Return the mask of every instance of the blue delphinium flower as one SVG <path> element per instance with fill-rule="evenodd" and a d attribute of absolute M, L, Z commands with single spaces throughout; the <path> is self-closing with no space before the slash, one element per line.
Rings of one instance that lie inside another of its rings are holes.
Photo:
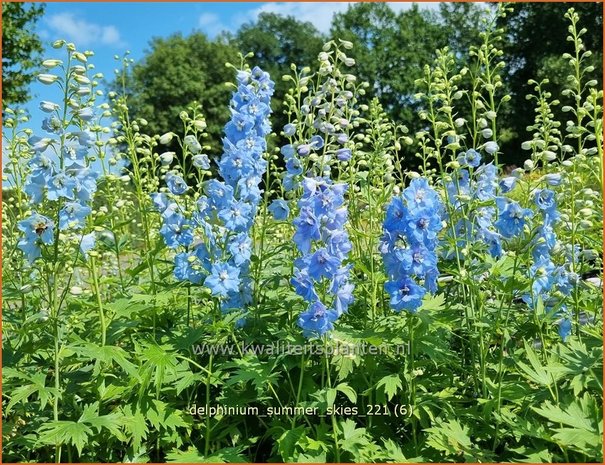
<path fill-rule="evenodd" d="M 386 218 L 383 224 L 384 233 L 380 247 L 388 280 L 385 284 L 385 289 L 390 295 L 391 307 L 397 311 L 406 310 L 410 312 L 417 312 L 427 291 L 434 292 L 438 275 L 437 262 L 435 250 L 438 242 L 437 235 L 442 228 L 443 205 L 437 193 L 424 178 L 415 178 L 400 196 L 394 196 L 387 208 Z"/>
<path fill-rule="evenodd" d="M 188 188 L 187 184 L 181 176 L 175 173 L 169 172 L 166 176 L 166 183 L 171 193 L 175 195 L 181 195 L 185 193 Z"/>
<path fill-rule="evenodd" d="M 84 255 L 95 245 L 95 234 L 86 234 L 87 217 L 92 213 L 91 203 L 97 188 L 98 172 L 91 168 L 91 148 L 95 140 L 87 125 L 94 117 L 93 107 L 86 107 L 86 113 L 74 112 L 73 118 L 69 124 L 59 119 L 60 106 L 51 102 L 44 102 L 40 105 L 43 112 L 52 114 L 42 123 L 42 128 L 56 138 L 31 136 L 29 142 L 34 153 L 28 164 L 28 173 L 24 185 L 24 191 L 28 196 L 32 205 L 45 209 L 45 214 L 53 218 L 58 218 L 58 226 L 46 217 L 36 213 L 21 222 L 19 229 L 24 233 L 18 245 L 24 252 L 28 261 L 32 262 L 41 256 L 40 244 L 49 244 L 57 238 L 52 232 L 55 227 L 64 232 L 77 231 L 80 236 L 80 250 Z M 69 126 L 73 123 L 78 125 L 75 130 Z"/>
<path fill-rule="evenodd" d="M 47 245 L 52 243 L 54 238 L 54 224 L 48 217 L 34 213 L 25 219 L 18 222 L 18 228 L 24 235 L 18 243 L 18 247 L 24 252 L 29 262 L 32 262 L 41 255 L 40 245 L 45 244 Z"/>
<path fill-rule="evenodd" d="M 390 294 L 390 303 L 392 308 L 397 311 L 406 310 L 412 312 L 416 312 L 419 307 L 421 306 L 423 297 L 426 293 L 426 289 L 419 285 L 411 278 L 407 276 L 402 276 L 401 278 L 393 281 L 387 281 L 385 284 L 385 290 Z"/>
<path fill-rule="evenodd" d="M 267 166 L 263 154 L 267 148 L 265 139 L 271 130 L 269 116 L 271 112 L 270 103 L 274 85 L 268 74 L 256 67 L 251 70 L 242 70 L 237 73 L 237 91 L 233 93 L 230 104 L 231 118 L 224 129 L 223 153 L 217 164 L 222 180 L 214 179 L 205 182 L 203 186 L 204 194 L 196 200 L 197 210 L 191 216 L 192 225 L 202 232 L 207 249 L 207 262 L 211 271 L 203 283 L 219 298 L 223 312 L 242 308 L 252 300 L 252 281 L 249 276 L 252 245 L 250 234 L 262 195 L 260 185 Z M 204 159 L 199 161 L 201 169 L 207 169 L 207 155 Z"/>
<path fill-rule="evenodd" d="M 182 177 L 171 172 L 165 177 L 168 189 L 172 195 L 156 193 L 152 195 L 153 206 L 161 213 L 163 225 L 160 231 L 167 245 L 176 250 L 174 274 L 176 279 L 196 284 L 203 283 L 219 301 L 223 312 L 242 308 L 251 301 L 252 282 L 249 276 L 250 262 L 253 248 L 250 233 L 262 194 L 260 186 L 267 164 L 263 157 L 266 147 L 265 139 L 271 130 L 268 118 L 271 112 L 270 103 L 274 85 L 268 74 L 257 68 L 236 72 L 237 91 L 233 93 L 230 103 L 231 118 L 224 128 L 223 153 L 218 162 L 218 171 L 222 179 L 211 179 L 203 183 L 203 194 L 194 199 L 193 209 L 190 201 L 187 209 L 179 205 L 179 197 L 190 191 Z M 194 167 L 207 171 L 210 167 L 208 155 L 201 153 L 202 148 L 195 136 L 188 136 L 183 140 L 191 153 Z"/>
<path fill-rule="evenodd" d="M 492 163 L 487 163 L 476 167 L 472 175 L 466 168 L 458 169 L 452 173 L 453 180 L 445 184 L 448 195 L 448 199 L 455 211 L 466 209 L 468 211 L 461 211 L 462 219 L 456 218 L 453 230 L 449 227 L 445 234 L 449 239 L 445 244 L 456 244 L 459 250 L 464 248 L 467 244 L 474 243 L 484 244 L 489 254 L 496 258 L 502 256 L 502 240 L 503 236 L 498 230 L 494 223 L 497 216 L 497 212 L 493 204 L 501 188 L 499 184 L 497 167 Z M 455 252 L 453 247 L 443 247 L 441 252 L 445 258 L 453 258 Z M 477 202 L 479 205 L 468 208 L 469 203 Z M 459 255 L 458 259 L 465 259 Z M 455 231 L 455 242 L 453 235 Z"/>
<path fill-rule="evenodd" d="M 230 294 L 239 292 L 240 280 L 240 269 L 227 263 L 218 262 L 211 265 L 211 273 L 206 278 L 204 283 L 211 291 L 213 295 L 223 297 L 228 297 Z"/>
<path fill-rule="evenodd" d="M 506 238 L 512 238 L 516 237 L 522 232 L 527 220 L 533 215 L 533 212 L 529 209 L 522 208 L 517 202 L 504 197 L 497 197 L 496 202 L 499 213 L 498 219 L 495 223 L 496 228 L 501 235 Z"/>
<path fill-rule="evenodd" d="M 267 210 L 273 214 L 274 219 L 279 220 L 286 220 L 289 215 L 289 208 L 287 202 L 281 199 L 275 199 L 269 206 Z"/>
<path fill-rule="evenodd" d="M 479 166 L 481 161 L 481 154 L 472 148 L 459 155 L 458 160 L 461 165 L 470 167 L 475 168 Z"/>
<path fill-rule="evenodd" d="M 85 226 L 86 217 L 91 213 L 91 208 L 87 205 L 83 205 L 77 202 L 69 202 L 64 205 L 59 214 L 59 230 L 65 230 L 69 228 L 79 229 Z"/>
<path fill-rule="evenodd" d="M 558 328 L 558 333 L 560 336 L 563 342 L 566 342 L 567 338 L 571 335 L 572 329 L 572 323 L 570 318 L 566 317 L 563 317 L 559 323 Z"/>
<path fill-rule="evenodd" d="M 333 329 L 333 325 L 338 317 L 338 313 L 334 310 L 326 308 L 322 301 L 316 300 L 309 305 L 308 309 L 299 316 L 298 324 L 303 330 L 303 335 L 306 337 L 311 337 L 324 334 Z"/>
<path fill-rule="evenodd" d="M 160 233 L 168 247 L 177 249 L 180 245 L 186 247 L 192 244 L 194 238 L 192 228 L 193 226 L 191 222 L 180 213 L 174 213 L 164 217 L 163 225 L 160 229 Z"/>
<path fill-rule="evenodd" d="M 561 303 L 565 296 L 569 296 L 579 279 L 577 274 L 569 269 L 569 263 L 557 266 L 553 261 L 553 252 L 558 242 L 554 227 L 560 216 L 557 210 L 556 196 L 555 192 L 549 189 L 537 189 L 534 193 L 534 201 L 541 215 L 541 225 L 535 229 L 531 244 L 531 250 L 533 262 L 529 269 L 529 274 L 532 281 L 531 294 L 524 295 L 523 299 L 531 308 L 535 308 L 536 304 L 540 299 L 543 303 L 547 312 L 552 311 L 558 307 L 557 314 L 562 317 L 557 328 L 564 343 L 571 332 L 572 324 L 565 305 Z"/>
<path fill-rule="evenodd" d="M 348 187 L 344 184 L 335 184 L 328 178 L 304 178 L 302 183 L 304 188 L 302 197 L 298 202 L 299 214 L 294 223 L 296 230 L 293 239 L 298 249 L 304 255 L 295 261 L 294 275 L 291 282 L 297 294 L 310 303 L 308 310 L 301 314 L 298 323 L 306 337 L 321 336 L 333 328 L 333 324 L 340 315 L 346 312 L 353 301 L 353 284 L 349 282 L 350 266 L 343 265 L 352 247 L 345 226 L 348 219 L 344 196 Z M 323 297 L 323 303 L 319 297 L 320 293 Z M 324 292 L 317 292 L 320 287 Z"/>
<path fill-rule="evenodd" d="M 84 257 L 87 257 L 88 252 L 94 248 L 96 241 L 96 236 L 94 232 L 92 232 L 82 236 L 80 243 L 80 251 Z"/>

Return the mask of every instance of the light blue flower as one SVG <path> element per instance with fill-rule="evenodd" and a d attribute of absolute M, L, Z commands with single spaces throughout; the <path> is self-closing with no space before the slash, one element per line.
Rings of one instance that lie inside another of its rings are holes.
<path fill-rule="evenodd" d="M 205 286 L 209 288 L 214 296 L 226 297 L 231 293 L 237 293 L 239 289 L 240 281 L 239 277 L 240 271 L 238 268 L 223 262 L 217 262 L 212 265 L 210 273 L 204 282 Z"/>
<path fill-rule="evenodd" d="M 279 221 L 288 219 L 289 213 L 289 208 L 287 202 L 281 199 L 277 199 L 272 202 L 268 208 L 268 211 L 271 212 L 274 218 Z"/>
<path fill-rule="evenodd" d="M 174 173 L 170 172 L 166 174 L 166 183 L 171 193 L 175 195 L 181 195 L 185 193 L 188 188 L 187 184 L 181 176 Z"/>
<path fill-rule="evenodd" d="M 77 202 L 67 202 L 61 210 L 59 214 L 59 229 L 64 230 L 70 228 L 75 229 L 79 229 L 85 226 L 86 217 L 91 213 L 91 209 L 88 205 L 83 205 Z"/>
<path fill-rule="evenodd" d="M 312 302 L 307 310 L 301 314 L 298 321 L 298 325 L 302 328 L 304 337 L 321 337 L 327 332 L 333 329 L 333 324 L 338 315 L 334 310 L 327 309 L 324 304 L 319 301 Z"/>
<path fill-rule="evenodd" d="M 95 232 L 90 233 L 82 236 L 80 243 L 80 250 L 83 256 L 86 258 L 89 251 L 93 249 L 95 245 L 96 239 Z"/>

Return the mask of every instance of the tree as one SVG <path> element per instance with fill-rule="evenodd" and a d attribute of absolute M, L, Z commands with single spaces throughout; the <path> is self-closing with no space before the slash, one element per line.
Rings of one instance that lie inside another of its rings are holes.
<path fill-rule="evenodd" d="M 202 111 L 208 122 L 209 141 L 214 149 L 218 149 L 223 127 L 230 115 L 228 107 L 231 91 L 226 83 L 234 80 L 233 73 L 225 67 L 227 62 L 236 63 L 238 59 L 236 50 L 221 37 L 213 41 L 209 40 L 203 33 L 196 32 L 184 38 L 181 34 L 175 34 L 167 38 L 155 38 L 151 41 L 150 48 L 143 60 L 134 65 L 128 79 L 126 92 L 130 94 L 129 105 L 134 116 L 145 118 L 149 123 L 146 130 L 149 134 L 160 134 L 170 131 L 177 133 L 182 126 L 179 113 L 195 102 L 202 104 Z M 113 88 L 118 87 L 119 83 L 114 83 Z"/>
<path fill-rule="evenodd" d="M 288 87 L 281 77 L 290 71 L 290 64 L 295 63 L 304 66 L 315 61 L 323 43 L 323 38 L 311 24 L 298 21 L 292 17 L 285 17 L 263 12 L 256 21 L 244 24 L 235 35 L 224 33 L 213 40 L 208 39 L 202 32 L 196 32 L 186 37 L 176 34 L 164 39 L 156 38 L 152 40 L 149 50 L 141 61 L 135 64 L 128 77 L 126 92 L 131 96 L 129 103 L 133 116 L 146 118 L 149 123 L 145 130 L 150 134 L 161 134 L 168 131 L 179 133 L 180 122 L 179 113 L 195 101 L 201 104 L 208 124 L 209 142 L 214 150 L 219 150 L 223 127 L 230 115 L 228 106 L 232 90 L 224 84 L 235 80 L 233 72 L 225 67 L 226 62 L 239 65 L 238 53 L 254 52 L 255 56 L 248 63 L 259 66 L 270 74 L 276 85 L 272 106 L 274 111 L 273 125 L 278 132 L 285 123 L 281 110 L 284 95 Z M 119 88 L 119 83 L 113 83 L 113 89 Z"/>
<path fill-rule="evenodd" d="M 415 3 L 410 9 L 396 13 L 385 3 L 359 3 L 349 7 L 346 12 L 335 15 L 332 23 L 331 36 L 343 38 L 352 42 L 354 47 L 350 54 L 357 61 L 354 71 L 360 79 L 369 82 L 370 88 L 365 97 L 367 104 L 375 95 L 387 113 L 397 124 L 404 124 L 413 133 L 424 125 L 417 115 L 421 103 L 414 96 L 417 91 L 415 81 L 423 76 L 423 66 L 433 63 L 438 49 L 448 45 L 463 64 L 470 44 L 478 41 L 478 29 L 483 12 L 475 4 L 458 4 L 442 6 L 439 13 L 420 9 Z"/>
<path fill-rule="evenodd" d="M 529 138 L 526 128 L 534 122 L 533 101 L 526 100 L 525 96 L 532 91 L 532 86 L 528 85 L 528 79 L 540 80 L 546 78 L 550 81 L 549 88 L 554 96 L 560 96 L 566 76 L 570 73 L 567 63 L 561 58 L 564 52 L 572 53 L 573 44 L 567 40 L 569 23 L 563 15 L 572 5 L 580 17 L 580 26 L 587 28 L 587 33 L 582 37 L 587 50 L 593 51 L 592 64 L 596 67 L 589 79 L 597 79 L 601 89 L 603 70 L 602 64 L 603 34 L 603 24 L 602 3 L 516 3 L 511 5 L 512 11 L 499 20 L 507 32 L 507 40 L 503 48 L 507 66 L 504 73 L 506 86 L 513 97 L 506 113 L 502 115 L 504 125 L 511 129 L 512 139 L 503 147 L 504 153 L 517 154 L 512 156 L 511 161 L 520 162 L 524 159 L 524 153 L 520 148 L 521 143 Z M 568 118 L 558 108 L 556 116 L 561 122 Z"/>
<path fill-rule="evenodd" d="M 10 2 L 2 2 L 2 99 L 4 106 L 25 103 L 29 98 L 29 84 L 34 79 L 36 71 L 35 66 L 38 56 L 43 50 L 42 44 L 38 36 L 33 32 L 36 24 L 44 12 L 45 4 Z"/>

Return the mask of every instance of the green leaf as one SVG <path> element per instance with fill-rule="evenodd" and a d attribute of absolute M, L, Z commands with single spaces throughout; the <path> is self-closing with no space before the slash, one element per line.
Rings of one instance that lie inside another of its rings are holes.
<path fill-rule="evenodd" d="M 389 401 L 403 388 L 402 382 L 398 374 L 392 374 L 382 378 L 382 379 L 377 382 L 376 388 L 383 388 L 386 396 Z"/>
<path fill-rule="evenodd" d="M 443 294 L 428 295 L 428 293 L 422 303 L 421 309 L 425 311 L 439 311 L 443 309 L 445 302 L 445 298 Z"/>
<path fill-rule="evenodd" d="M 166 461 L 172 463 L 212 463 L 207 460 L 197 449 L 193 447 L 189 447 L 186 451 L 175 449 L 168 453 L 166 457 Z M 217 463 L 225 463 L 223 462 L 214 462 Z"/>
<path fill-rule="evenodd" d="M 540 362 L 536 353 L 530 345 L 524 340 L 525 352 L 530 363 L 531 367 L 522 362 L 517 362 L 517 364 L 521 370 L 525 373 L 530 380 L 543 386 L 549 386 L 553 383 L 553 379 L 546 370 L 545 370 Z"/>
<path fill-rule="evenodd" d="M 88 442 L 88 437 L 92 434 L 92 430 L 84 423 L 69 421 L 53 421 L 42 426 L 39 431 L 39 441 L 44 444 L 54 445 L 59 444 L 71 444 L 75 446 L 80 456 L 84 447 Z"/>
<path fill-rule="evenodd" d="M 341 392 L 346 395 L 350 402 L 354 404 L 356 404 L 357 400 L 357 393 L 352 387 L 345 383 L 340 383 L 340 384 L 336 386 L 336 390 Z"/>
<path fill-rule="evenodd" d="M 427 440 L 427 444 L 437 450 L 445 452 L 451 455 L 458 455 L 464 452 L 471 447 L 472 443 L 469 436 L 469 430 L 467 426 L 463 426 L 455 419 L 443 421 L 437 420 L 437 425 L 428 429 L 424 430 L 429 433 Z"/>
<path fill-rule="evenodd" d="M 295 428 L 285 431 L 280 437 L 277 441 L 278 445 L 278 450 L 280 455 L 284 462 L 291 462 L 296 460 L 295 454 L 296 446 L 299 442 L 301 438 L 305 435 L 305 426 L 299 426 Z"/>
<path fill-rule="evenodd" d="M 126 431 L 132 439 L 132 445 L 134 450 L 138 450 L 142 444 L 142 440 L 146 439 L 148 430 L 144 415 L 140 411 L 136 410 L 134 413 L 129 405 L 123 408 L 123 423 Z"/>

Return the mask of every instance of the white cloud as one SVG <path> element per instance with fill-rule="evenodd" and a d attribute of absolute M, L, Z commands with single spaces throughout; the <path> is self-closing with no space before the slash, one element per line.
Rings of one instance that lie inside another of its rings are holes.
<path fill-rule="evenodd" d="M 98 44 L 120 47 L 124 45 L 119 32 L 115 26 L 111 25 L 101 25 L 89 22 L 84 19 L 76 17 L 73 13 L 66 12 L 52 15 L 46 18 L 46 25 L 53 31 L 53 35 L 64 38 L 75 43 L 77 47 L 83 47 Z"/>
<path fill-rule="evenodd" d="M 254 20 L 258 17 L 260 13 L 269 12 L 279 14 L 286 16 L 292 16 L 301 21 L 306 21 L 311 23 L 321 32 L 325 33 L 329 31 L 334 14 L 344 12 L 355 2 L 290 2 L 286 3 L 280 2 L 272 2 L 263 4 L 246 15 L 247 17 L 238 22 L 244 22 L 247 20 Z M 387 4 L 396 12 L 407 10 L 412 7 L 413 2 L 388 2 Z M 427 3 L 423 2 L 418 4 L 420 8 L 430 9 L 437 8 L 439 4 L 438 2 Z"/>
<path fill-rule="evenodd" d="M 198 20 L 198 24 L 202 31 L 212 37 L 224 30 L 230 29 L 224 24 L 220 20 L 218 15 L 213 13 L 203 13 Z"/>
<path fill-rule="evenodd" d="M 294 2 L 292 3 L 266 3 L 251 12 L 252 19 L 256 19 L 261 13 L 268 12 L 274 13 L 286 16 L 293 16 L 298 20 L 312 23 L 320 32 L 329 32 L 333 14 L 346 11 L 351 2 L 340 2 L 336 3 L 332 2 L 302 3 Z"/>

